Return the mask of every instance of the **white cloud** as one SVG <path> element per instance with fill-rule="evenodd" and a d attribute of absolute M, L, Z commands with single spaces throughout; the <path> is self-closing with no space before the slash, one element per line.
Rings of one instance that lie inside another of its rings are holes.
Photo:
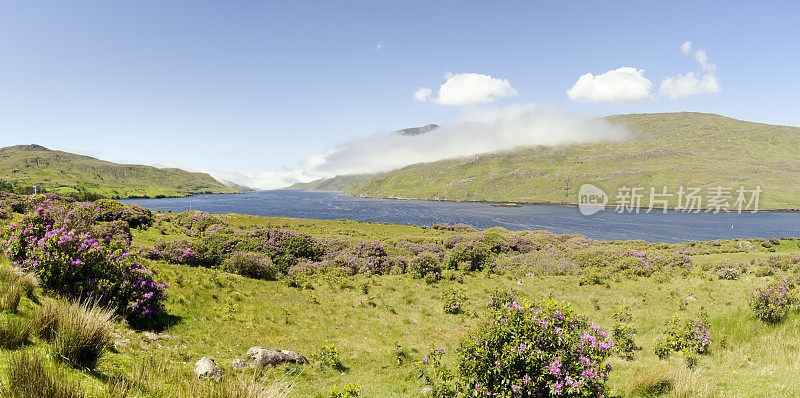
<path fill-rule="evenodd" d="M 315 179 L 350 174 L 371 173 L 391 170 L 417 163 L 507 150 L 523 146 L 550 146 L 606 140 L 619 140 L 628 137 L 628 132 L 620 126 L 608 123 L 601 119 L 574 114 L 556 108 L 531 104 L 518 104 L 500 107 L 471 108 L 455 119 L 425 134 L 411 137 L 394 134 L 374 134 L 346 142 L 322 155 L 308 158 L 296 169 L 250 175 L 214 173 L 215 177 L 262 189 L 271 189 L 285 187 L 296 182 L 307 182 Z"/>
<path fill-rule="evenodd" d="M 682 52 L 686 55 L 687 55 L 691 52 L 692 46 L 692 42 L 687 40 L 680 47 Z"/>
<path fill-rule="evenodd" d="M 721 87 L 715 76 L 710 73 L 705 74 L 700 78 L 693 72 L 688 72 L 687 74 L 664 78 L 661 83 L 659 94 L 673 99 L 677 99 L 700 94 L 709 94 L 721 91 Z"/>
<path fill-rule="evenodd" d="M 715 71 L 717 67 L 716 64 L 710 63 L 708 59 L 707 53 L 703 50 L 697 50 L 694 54 L 697 61 L 700 65 L 703 70 L 711 72 Z"/>
<path fill-rule="evenodd" d="M 384 47 L 383 43 L 381 43 L 379 42 L 376 46 L 376 51 L 380 51 Z"/>
<path fill-rule="evenodd" d="M 695 59 L 698 63 L 701 70 L 705 72 L 701 75 L 691 71 L 685 74 L 681 74 L 666 77 L 662 80 L 659 91 L 659 96 L 665 96 L 672 99 L 678 99 L 695 95 L 716 93 L 721 91 L 721 86 L 715 74 L 717 65 L 709 61 L 708 56 L 705 50 L 699 49 L 693 53 Z M 689 55 L 692 50 L 692 45 L 689 40 L 681 45 L 681 49 L 684 54 Z"/>
<path fill-rule="evenodd" d="M 581 76 L 567 92 L 568 97 L 574 101 L 591 102 L 603 101 L 608 102 L 622 102 L 635 101 L 650 97 L 650 91 L 652 84 L 644 75 L 644 70 L 631 67 L 621 67 L 599 75 L 588 73 Z"/>
<path fill-rule="evenodd" d="M 426 100 L 432 99 L 432 101 L 442 105 L 463 106 L 481 104 L 494 103 L 498 99 L 518 95 L 517 91 L 513 89 L 509 81 L 505 79 L 495 78 L 489 75 L 474 73 L 463 73 L 455 74 L 449 73 L 445 76 L 446 80 L 439 88 L 437 99 L 430 98 L 433 91 L 422 87 L 415 93 L 414 98 L 419 101 L 423 98 Z"/>
<path fill-rule="evenodd" d="M 428 88 L 423 87 L 419 87 L 421 88 L 417 89 L 413 96 L 416 101 L 421 102 L 425 102 L 429 99 L 432 94 L 432 90 Z"/>

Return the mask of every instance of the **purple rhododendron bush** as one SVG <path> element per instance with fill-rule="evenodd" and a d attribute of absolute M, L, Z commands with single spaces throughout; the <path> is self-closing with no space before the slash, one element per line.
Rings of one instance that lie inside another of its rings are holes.
<path fill-rule="evenodd" d="M 68 201 L 49 195 L 43 198 L 15 199 L 24 203 L 36 203 L 38 207 L 27 213 L 7 227 L 4 252 L 6 257 L 25 270 L 35 272 L 39 277 L 44 288 L 58 295 L 78 300 L 95 299 L 114 308 L 130 319 L 140 320 L 152 317 L 163 309 L 165 283 L 155 282 L 152 272 L 143 266 L 131 252 L 129 224 L 124 218 L 127 211 L 119 211 L 120 219 L 106 215 L 103 207 L 93 204 Z M 147 225 L 136 220 L 135 225 L 142 226 Z M 105 219 L 109 223 L 100 223 Z M 23 212 L 28 208 L 20 208 Z"/>
<path fill-rule="evenodd" d="M 524 397 L 552 396 L 571 397 L 605 396 L 607 379 L 612 367 L 604 361 L 615 351 L 611 335 L 577 312 L 568 304 L 550 300 L 528 304 L 516 300 L 512 294 L 508 293 L 490 299 L 490 305 L 484 321 L 464 338 L 457 353 L 456 368 L 452 371 L 442 362 L 443 350 L 436 350 L 420 362 L 421 375 L 429 382 L 436 396 L 469 396 Z"/>

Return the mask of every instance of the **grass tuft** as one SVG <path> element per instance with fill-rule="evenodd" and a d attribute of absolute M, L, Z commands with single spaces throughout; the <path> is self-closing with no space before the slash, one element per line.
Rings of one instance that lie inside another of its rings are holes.
<path fill-rule="evenodd" d="M 30 335 L 31 329 L 30 323 L 22 319 L 16 318 L 14 319 L 10 318 L 0 323 L 0 348 L 10 350 L 19 348 L 27 341 Z"/>
<path fill-rule="evenodd" d="M 0 396 L 11 398 L 28 398 L 32 397 L 45 398 L 82 398 L 86 397 L 81 385 L 74 381 L 70 381 L 63 370 L 56 367 L 51 371 L 46 368 L 44 361 L 39 353 L 28 353 L 23 351 L 14 355 L 10 358 L 7 373 L 8 385 L 0 387 Z"/>
<path fill-rule="evenodd" d="M 0 312 L 14 313 L 16 312 L 20 302 L 23 289 L 22 285 L 17 280 L 12 282 L 7 282 L 6 287 L 2 293 L 0 293 Z"/>
<path fill-rule="evenodd" d="M 95 302 L 90 301 L 82 303 L 58 300 L 45 302 L 40 308 L 35 319 L 35 326 L 40 336 L 52 342 L 52 352 L 55 357 L 65 361 L 71 365 L 90 369 L 94 369 L 104 352 L 113 342 L 112 334 L 114 314 L 113 310 L 102 306 Z"/>

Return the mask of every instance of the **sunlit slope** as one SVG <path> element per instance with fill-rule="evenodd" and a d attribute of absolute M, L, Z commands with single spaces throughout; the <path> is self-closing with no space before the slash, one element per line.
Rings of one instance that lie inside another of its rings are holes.
<path fill-rule="evenodd" d="M 53 150 L 36 145 L 19 145 L 10 147 L 0 148 L 0 180 L 26 185 L 39 184 L 47 191 L 67 195 L 83 192 L 110 198 L 176 196 L 207 193 L 238 193 L 236 189 L 229 188 L 205 173 L 193 173 L 178 169 L 162 169 L 149 166 L 118 164 L 100 160 L 91 157 Z"/>
<path fill-rule="evenodd" d="M 670 193 L 676 193 L 679 187 L 702 187 L 704 196 L 709 194 L 707 188 L 720 186 L 732 188 L 733 200 L 740 185 L 750 189 L 759 186 L 763 189 L 760 199 L 761 208 L 800 208 L 800 128 L 747 122 L 712 114 L 692 113 L 659 113 L 609 116 L 606 120 L 624 125 L 632 132 L 627 141 L 563 146 L 553 148 L 535 147 L 413 165 L 394 171 L 346 181 L 319 181 L 294 187 L 312 189 L 322 186 L 335 186 L 346 192 L 367 196 L 451 200 L 473 200 L 531 202 L 576 203 L 580 186 L 587 182 L 605 189 L 614 203 L 619 187 L 643 187 L 642 206 L 649 203 L 650 186 L 659 190 L 666 185 Z M 675 195 L 669 200 L 672 207 L 677 199 Z"/>

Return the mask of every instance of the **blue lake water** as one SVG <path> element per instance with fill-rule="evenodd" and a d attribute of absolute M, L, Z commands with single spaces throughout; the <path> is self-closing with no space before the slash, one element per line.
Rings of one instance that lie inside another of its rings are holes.
<path fill-rule="evenodd" d="M 702 213 L 698 214 L 677 212 L 623 213 L 605 210 L 590 216 L 581 215 L 577 207 L 550 205 L 527 205 L 515 207 L 499 206 L 486 203 L 415 201 L 363 198 L 340 193 L 285 190 L 274 190 L 245 193 L 240 195 L 201 195 L 184 198 L 125 200 L 155 210 L 181 212 L 193 209 L 219 214 L 236 213 L 261 216 L 318 219 L 345 219 L 383 223 L 422 225 L 429 226 L 438 223 L 464 223 L 482 229 L 498 226 L 513 230 L 544 230 L 561 234 L 576 233 L 600 240 L 621 240 L 640 239 L 652 242 L 670 242 L 740 238 L 765 238 L 787 236 L 800 236 L 800 213 L 761 212 L 757 213 Z"/>

